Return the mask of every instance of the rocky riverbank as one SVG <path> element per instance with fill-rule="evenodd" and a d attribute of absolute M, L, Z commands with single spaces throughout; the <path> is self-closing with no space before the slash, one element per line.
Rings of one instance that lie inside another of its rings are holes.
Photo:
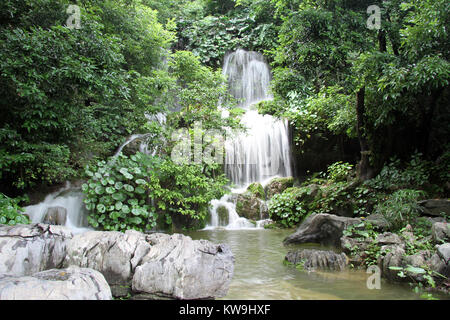
<path fill-rule="evenodd" d="M 0 225 L 0 299 L 109 299 L 116 297 L 155 299 L 212 299 L 225 296 L 232 278 L 234 269 L 234 256 L 226 244 L 217 244 L 204 240 L 193 240 L 189 237 L 179 234 L 170 235 L 158 233 L 146 234 L 131 230 L 124 233 L 114 232 L 89 231 L 75 236 L 66 227 L 40 224 L 10 226 Z"/>

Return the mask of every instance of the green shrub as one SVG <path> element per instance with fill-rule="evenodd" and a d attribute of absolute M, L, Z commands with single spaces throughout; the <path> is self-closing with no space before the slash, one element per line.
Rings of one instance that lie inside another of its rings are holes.
<path fill-rule="evenodd" d="M 380 202 L 376 207 L 375 212 L 383 215 L 386 220 L 389 224 L 391 230 L 396 231 L 411 223 L 419 216 L 420 208 L 417 202 L 420 198 L 425 196 L 424 191 L 406 189 L 402 189 L 395 192 L 391 195 L 384 202 Z"/>
<path fill-rule="evenodd" d="M 7 197 L 7 196 L 0 192 L 0 224 L 16 225 L 17 224 L 27 224 L 31 222 L 28 216 L 22 214 L 23 210 L 18 204 L 21 200 Z"/>
<path fill-rule="evenodd" d="M 346 181 L 352 170 L 353 166 L 353 165 L 339 161 L 329 166 L 327 170 L 328 174 L 328 179 L 329 179 L 336 182 L 345 181 Z"/>
<path fill-rule="evenodd" d="M 306 216 L 307 212 L 304 208 L 301 202 L 297 199 L 297 195 L 292 192 L 283 192 L 283 193 L 274 195 L 269 202 L 268 206 L 270 218 L 281 223 L 284 227 L 292 227 L 301 222 Z"/>
<path fill-rule="evenodd" d="M 178 165 L 169 160 L 138 153 L 129 157 L 122 155 L 111 159 L 108 163 L 102 160 L 94 167 L 88 167 L 85 172 L 90 178 L 81 188 L 86 195 L 85 204 L 90 213 L 87 220 L 93 227 L 108 230 L 124 231 L 128 229 L 134 229 L 140 231 L 151 230 L 156 224 L 158 217 L 162 217 L 166 224 L 170 225 L 174 216 L 178 214 L 187 215 L 191 218 L 204 221 L 208 213 L 209 203 L 212 199 L 221 197 L 225 192 L 225 186 L 227 182 L 223 175 L 212 178 L 211 170 L 216 168 L 208 167 L 204 168 L 199 165 Z"/>

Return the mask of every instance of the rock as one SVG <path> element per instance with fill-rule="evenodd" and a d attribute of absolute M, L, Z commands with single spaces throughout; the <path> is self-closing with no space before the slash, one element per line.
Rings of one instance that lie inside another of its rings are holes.
<path fill-rule="evenodd" d="M 439 243 L 443 241 L 445 242 L 450 241 L 450 224 L 446 222 L 435 222 L 437 223 L 433 223 L 431 231 L 433 240 Z"/>
<path fill-rule="evenodd" d="M 450 200 L 446 199 L 427 199 L 429 200 L 424 200 L 417 203 L 422 207 L 424 215 L 438 216 L 442 216 L 443 213 L 447 215 L 447 216 L 450 215 Z"/>
<path fill-rule="evenodd" d="M 341 271 L 345 269 L 348 264 L 347 256 L 343 253 L 338 254 L 332 251 L 319 250 L 309 249 L 302 249 L 304 250 L 289 251 L 284 259 L 294 264 L 302 263 L 304 269 L 309 271 L 322 270 L 328 270 Z"/>
<path fill-rule="evenodd" d="M 128 297 L 130 295 L 131 297 L 132 289 L 131 291 L 131 286 L 117 285 L 112 285 L 110 287 L 112 294 L 113 297 L 118 298 Z"/>
<path fill-rule="evenodd" d="M 45 215 L 43 223 L 53 225 L 62 225 L 62 226 L 66 224 L 67 216 L 67 210 L 63 207 L 49 207 Z"/>
<path fill-rule="evenodd" d="M 386 232 L 382 234 L 380 234 L 378 235 L 375 241 L 377 244 L 381 246 L 386 245 L 399 245 L 403 244 L 403 242 L 401 238 L 396 234 L 390 232 Z"/>
<path fill-rule="evenodd" d="M 225 206 L 221 205 L 223 206 L 219 206 L 217 209 L 218 220 L 219 226 L 225 226 L 229 224 L 229 213 L 228 209 Z"/>
<path fill-rule="evenodd" d="M 395 246 L 386 246 L 381 249 L 381 252 L 385 254 L 384 257 L 381 254 L 378 259 L 378 265 L 382 271 L 382 275 L 386 278 L 392 281 L 404 281 L 405 279 L 398 276 L 398 270 L 393 270 L 389 267 L 403 267 L 403 256 L 405 255 L 405 251 L 402 247 L 393 245 Z"/>
<path fill-rule="evenodd" d="M 275 178 L 273 179 L 265 186 L 264 190 L 266 195 L 266 199 L 270 199 L 273 195 L 281 193 L 285 190 L 290 187 L 293 187 L 294 181 L 293 177 L 285 177 L 283 178 Z"/>
<path fill-rule="evenodd" d="M 432 270 L 441 275 L 442 275 L 448 279 L 450 276 L 450 264 L 446 264 L 442 258 L 436 253 L 431 257 L 430 261 L 431 269 Z M 435 277 L 436 282 L 442 282 L 446 280 L 442 277 L 439 276 Z"/>
<path fill-rule="evenodd" d="M 253 194 L 257 197 L 263 200 L 265 200 L 265 192 L 263 186 L 262 187 L 261 183 L 255 182 L 251 184 L 250 184 L 247 189 L 247 192 L 249 192 Z"/>
<path fill-rule="evenodd" d="M 65 269 L 52 269 L 33 274 L 32 276 L 19 276 L 0 274 L 0 300 L 112 300 L 111 291 L 107 283 L 102 274 L 92 269 L 82 268 L 72 266 Z"/>
<path fill-rule="evenodd" d="M 38 272 L 49 269 L 61 267 L 66 255 L 66 247 L 68 242 L 73 236 L 70 230 L 61 226 L 55 226 L 37 223 L 39 224 L 20 225 L 12 226 L 0 225 L 0 274 L 8 274 L 18 276 L 32 275 Z"/>
<path fill-rule="evenodd" d="M 284 240 L 284 244 L 303 243 L 311 243 L 332 244 L 336 246 L 340 246 L 340 238 L 342 237 L 342 233 L 348 226 L 362 222 L 359 218 L 354 218 L 342 217 L 334 215 L 321 213 L 323 214 L 315 214 L 308 217 L 304 220 L 295 232 Z"/>
<path fill-rule="evenodd" d="M 365 220 L 367 222 L 371 223 L 376 229 L 381 230 L 388 230 L 389 228 L 389 224 L 385 218 L 380 214 L 372 214 L 368 216 L 367 216 Z"/>
<path fill-rule="evenodd" d="M 263 219 L 265 220 L 260 220 L 256 222 L 257 227 L 260 228 L 267 228 L 265 227 L 273 224 L 274 224 L 274 221 L 270 219 Z"/>
<path fill-rule="evenodd" d="M 135 269 L 145 255 L 149 253 L 150 247 L 145 234 L 133 230 L 129 230 L 124 233 L 118 232 L 111 232 L 91 231 L 76 235 L 69 242 L 67 246 L 67 256 L 64 265 L 68 266 L 73 265 L 86 268 L 91 268 L 102 273 L 110 286 L 123 286 L 130 285 Z"/>
<path fill-rule="evenodd" d="M 240 215 L 238 216 L 244 217 L 251 220 L 259 220 L 263 219 L 268 218 L 268 209 L 266 203 L 255 195 L 249 192 L 247 192 L 242 194 L 238 194 L 235 198 L 236 212 Z"/>
<path fill-rule="evenodd" d="M 132 283 L 133 292 L 159 295 L 163 297 L 173 297 L 179 299 L 205 299 L 225 296 L 233 275 L 234 265 L 234 258 L 228 246 L 223 244 L 217 245 L 205 240 L 193 240 L 189 237 L 178 234 L 171 235 L 163 234 L 154 234 L 147 236 L 151 246 L 150 252 L 142 259 L 142 263 L 136 268 Z"/>
<path fill-rule="evenodd" d="M 450 243 L 447 243 L 437 246 L 437 253 L 441 259 L 445 262 L 446 266 L 450 264 Z"/>

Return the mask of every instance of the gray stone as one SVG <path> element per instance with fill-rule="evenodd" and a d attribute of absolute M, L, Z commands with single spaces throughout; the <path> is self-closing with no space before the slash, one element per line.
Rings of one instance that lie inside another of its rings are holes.
<path fill-rule="evenodd" d="M 328 270 L 341 271 L 345 269 L 349 261 L 344 253 L 336 253 L 332 251 L 319 250 L 311 249 L 301 249 L 303 250 L 289 251 L 284 259 L 294 264 L 302 264 L 304 269 L 309 271 L 322 270 Z"/>
<path fill-rule="evenodd" d="M 405 281 L 405 279 L 398 276 L 398 270 L 393 270 L 389 267 L 404 267 L 403 262 L 403 256 L 405 255 L 405 251 L 402 247 L 393 245 L 395 246 L 386 246 L 382 247 L 381 252 L 385 253 L 384 258 L 382 254 L 378 259 L 378 265 L 382 271 L 382 275 L 386 278 L 392 281 Z"/>
<path fill-rule="evenodd" d="M 48 225 L 40 224 L 19 225 L 13 226 L 0 225 L 0 274 L 8 274 L 18 276 L 31 275 L 44 270 L 61 267 L 66 255 L 66 246 L 68 242 L 73 236 L 70 230 L 64 227 Z"/>
<path fill-rule="evenodd" d="M 379 234 L 375 240 L 377 244 L 381 246 L 386 245 L 399 245 L 403 244 L 403 242 L 401 238 L 396 234 L 390 232 L 386 232 L 382 234 Z"/>
<path fill-rule="evenodd" d="M 45 215 L 43 223 L 53 225 L 60 225 L 62 226 L 66 224 L 67 216 L 67 212 L 66 208 L 62 207 L 49 207 L 46 212 Z"/>
<path fill-rule="evenodd" d="M 228 246 L 221 244 L 217 245 L 205 240 L 193 240 L 189 237 L 178 234 L 171 235 L 163 234 L 152 234 L 147 237 L 151 245 L 151 250 L 143 259 L 141 264 L 137 267 L 132 282 L 133 292 L 153 294 L 163 297 L 173 297 L 179 299 L 205 299 L 225 296 L 233 275 L 234 265 L 234 258 Z"/>
<path fill-rule="evenodd" d="M 425 200 L 418 202 L 419 204 L 422 208 L 425 215 L 437 216 L 441 216 L 443 214 L 450 215 L 450 200 L 446 199 L 427 199 L 429 200 Z"/>
<path fill-rule="evenodd" d="M 315 214 L 307 217 L 293 234 L 284 239 L 284 244 L 305 243 L 311 243 L 332 244 L 336 246 L 340 246 L 340 239 L 344 230 L 345 230 L 348 226 L 362 222 L 359 218 L 354 218 L 342 217 L 334 215 L 321 213 L 323 214 Z"/>
<path fill-rule="evenodd" d="M 447 243 L 437 246 L 437 253 L 445 263 L 447 265 L 449 265 L 450 263 L 450 243 Z"/>
<path fill-rule="evenodd" d="M 69 242 L 67 246 L 67 256 L 64 263 L 66 266 L 71 265 L 75 265 L 96 270 L 102 273 L 107 281 L 111 286 L 120 285 L 130 285 L 135 269 L 145 255 L 149 253 L 150 247 L 145 234 L 133 230 L 129 230 L 124 233 L 118 232 L 111 232 L 91 231 L 76 235 Z"/>
<path fill-rule="evenodd" d="M 389 228 L 389 224 L 385 218 L 380 214 L 372 214 L 368 216 L 367 216 L 365 220 L 365 221 L 370 223 L 376 228 L 380 230 L 388 230 Z"/>
<path fill-rule="evenodd" d="M 450 224 L 446 222 L 435 222 L 437 223 L 433 223 L 431 232 L 432 234 L 433 240 L 439 243 L 443 241 L 445 242 L 450 241 Z"/>
<path fill-rule="evenodd" d="M 17 276 L 4 274 L 0 275 L 0 300 L 112 300 L 111 291 L 103 275 L 95 270 L 72 266 L 65 269 L 53 269 L 40 272 L 30 276 Z"/>

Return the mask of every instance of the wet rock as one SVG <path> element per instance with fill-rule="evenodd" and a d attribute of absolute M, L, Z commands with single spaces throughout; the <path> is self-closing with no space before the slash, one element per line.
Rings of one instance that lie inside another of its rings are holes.
<path fill-rule="evenodd" d="M 233 275 L 234 265 L 234 258 L 228 246 L 223 244 L 217 245 L 205 240 L 193 240 L 189 237 L 178 234 L 171 235 L 163 234 L 152 234 L 147 237 L 151 245 L 151 250 L 142 260 L 141 264 L 136 268 L 132 283 L 133 292 L 157 295 L 163 297 L 170 297 L 178 299 L 202 299 L 222 297 L 226 295 Z"/>
<path fill-rule="evenodd" d="M 18 276 L 31 275 L 44 270 L 61 267 L 66 255 L 66 247 L 68 242 L 73 236 L 72 232 L 67 228 L 60 226 L 55 226 L 37 223 L 39 224 L 20 225 L 12 226 L 0 225 L 0 273 Z"/>
<path fill-rule="evenodd" d="M 266 203 L 255 195 L 249 192 L 247 192 L 242 194 L 238 194 L 235 198 L 236 212 L 240 215 L 238 216 L 244 217 L 251 220 L 259 220 L 263 219 L 268 218 L 268 209 Z"/>
<path fill-rule="evenodd" d="M 432 237 L 434 241 L 439 243 L 443 241 L 446 242 L 446 241 L 450 241 L 450 224 L 446 222 L 435 222 L 437 223 L 433 223 L 431 233 L 432 233 Z"/>
<path fill-rule="evenodd" d="M 150 246 L 144 234 L 133 230 L 129 230 L 124 233 L 118 232 L 111 232 L 91 231 L 76 235 L 69 242 L 67 246 L 67 256 L 64 263 L 66 266 L 75 265 L 81 267 L 94 269 L 102 273 L 107 281 L 111 286 L 124 285 L 130 285 L 135 269 L 142 259 L 150 250 Z"/>
<path fill-rule="evenodd" d="M 419 204 L 422 208 L 425 215 L 438 216 L 442 216 L 443 213 L 447 215 L 450 215 L 450 200 L 446 199 L 427 199 L 429 200 L 425 200 L 418 202 Z"/>
<path fill-rule="evenodd" d="M 95 270 L 72 266 L 65 269 L 52 269 L 33 274 L 32 276 L 19 276 L 0 274 L 0 300 L 112 300 L 111 291 L 103 275 Z"/>
<path fill-rule="evenodd" d="M 49 207 L 45 215 L 43 223 L 53 225 L 62 225 L 62 226 L 66 224 L 67 216 L 67 212 L 66 208 L 62 207 Z"/>
<path fill-rule="evenodd" d="M 265 187 L 264 189 L 266 196 L 267 200 L 268 199 L 272 198 L 273 195 L 281 193 L 285 190 L 290 187 L 293 187 L 294 181 L 293 177 L 287 177 L 283 178 L 275 178 L 270 181 Z"/>
<path fill-rule="evenodd" d="M 326 270 L 341 271 L 345 269 L 349 261 L 344 253 L 336 253 L 332 251 L 319 250 L 311 249 L 302 249 L 304 250 L 289 251 L 284 259 L 294 264 L 302 264 L 304 269 L 309 271 L 322 270 Z"/>
<path fill-rule="evenodd" d="M 336 246 L 340 246 L 340 239 L 344 230 L 348 227 L 348 226 L 362 222 L 359 218 L 352 218 L 344 217 L 328 214 L 315 214 L 306 218 L 301 224 L 295 232 L 284 240 L 284 244 L 305 243 L 311 243 L 332 244 Z"/>

